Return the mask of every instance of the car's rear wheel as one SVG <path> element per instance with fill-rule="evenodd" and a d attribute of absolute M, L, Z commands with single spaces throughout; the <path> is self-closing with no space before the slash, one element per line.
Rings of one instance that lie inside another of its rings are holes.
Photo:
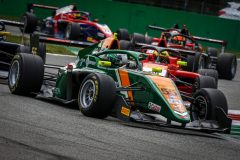
<path fill-rule="evenodd" d="M 137 33 L 133 33 L 131 39 L 131 40 L 134 44 L 137 43 L 146 43 L 145 36 L 143 34 Z"/>
<path fill-rule="evenodd" d="M 39 52 L 38 54 L 42 59 L 45 64 L 46 58 L 46 45 L 45 43 L 41 43 L 40 41 L 39 46 Z M 29 45 L 21 45 L 17 48 L 16 53 L 16 54 L 20 53 L 24 53 L 33 54 Z"/>
<path fill-rule="evenodd" d="M 218 72 L 216 70 L 212 69 L 199 69 L 198 72 L 200 75 L 209 76 L 214 78 L 216 82 L 216 85 L 218 85 Z"/>
<path fill-rule="evenodd" d="M 130 41 L 125 40 L 121 40 L 119 41 L 120 45 L 120 49 L 123 50 L 133 50 L 134 46 L 133 45 Z"/>
<path fill-rule="evenodd" d="M 218 107 L 222 108 L 225 113 L 227 114 L 228 112 L 228 107 L 226 98 L 222 92 L 220 90 L 208 88 L 204 88 L 197 91 L 194 95 L 194 101 L 191 105 L 191 113 L 190 113 L 192 122 L 193 121 L 196 120 L 216 120 L 216 108 Z"/>
<path fill-rule="evenodd" d="M 43 81 L 44 69 L 43 62 L 41 58 L 41 57 L 34 55 L 22 53 L 15 55 L 12 61 L 10 68 L 8 80 L 8 85 L 11 92 L 11 93 L 16 94 L 23 95 L 27 95 L 30 93 L 38 93 L 40 90 Z"/>
<path fill-rule="evenodd" d="M 197 72 L 199 68 L 200 69 L 203 69 L 205 66 L 205 60 L 203 56 L 201 55 L 202 54 L 197 52 L 195 55 L 188 55 L 187 58 L 187 65 L 186 70 L 192 72 Z"/>
<path fill-rule="evenodd" d="M 38 22 L 37 18 L 33 13 L 27 12 L 23 15 L 22 20 L 22 21 L 24 24 L 23 28 L 19 28 L 25 33 L 29 33 L 28 34 L 32 33 L 36 30 Z"/>
<path fill-rule="evenodd" d="M 79 40 L 81 37 L 81 29 L 79 24 L 77 23 L 69 23 L 67 26 L 65 36 L 66 39 L 75 40 Z"/>
<path fill-rule="evenodd" d="M 149 36 L 146 36 L 145 39 L 146 44 L 152 44 L 153 40 L 153 38 Z"/>
<path fill-rule="evenodd" d="M 118 40 L 125 40 L 129 41 L 130 40 L 130 36 L 128 30 L 123 28 L 120 28 L 116 31 Z"/>
<path fill-rule="evenodd" d="M 218 53 L 218 50 L 216 48 L 208 47 L 206 51 L 206 53 L 210 56 L 217 57 Z"/>
<path fill-rule="evenodd" d="M 216 89 L 217 88 L 217 84 L 216 83 L 215 78 L 208 76 L 201 76 L 203 75 L 200 76 L 196 78 L 194 83 L 193 86 L 193 92 L 197 92 L 196 91 L 201 89 L 204 88 L 212 88 Z"/>
<path fill-rule="evenodd" d="M 220 78 L 231 80 L 235 77 L 237 68 L 237 60 L 236 55 L 228 53 L 224 53 L 219 55 L 217 64 L 217 68 L 219 75 Z"/>
<path fill-rule="evenodd" d="M 81 112 L 85 115 L 90 117 L 99 118 L 104 118 L 108 116 L 112 110 L 114 103 L 115 96 L 116 92 L 116 88 L 115 83 L 113 79 L 107 75 L 103 74 L 89 74 L 83 81 L 79 90 L 78 101 L 79 107 Z"/>

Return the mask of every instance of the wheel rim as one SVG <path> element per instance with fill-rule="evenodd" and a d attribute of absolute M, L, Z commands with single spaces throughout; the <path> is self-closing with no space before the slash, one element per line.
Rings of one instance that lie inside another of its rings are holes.
<path fill-rule="evenodd" d="M 9 83 L 11 87 L 15 86 L 15 84 L 16 84 L 19 77 L 19 62 L 16 60 L 15 60 L 12 65 L 10 69 L 9 78 Z"/>
<path fill-rule="evenodd" d="M 194 112 L 194 117 L 193 115 L 194 120 L 205 120 L 207 115 L 207 102 L 205 97 L 203 96 L 198 96 L 195 98 L 195 102 L 192 109 Z"/>
<path fill-rule="evenodd" d="M 236 72 L 236 60 L 233 60 L 232 63 L 231 68 L 231 72 L 232 76 L 234 76 Z"/>
<path fill-rule="evenodd" d="M 86 108 L 90 107 L 93 102 L 95 94 L 95 84 L 93 80 L 87 80 L 83 85 L 80 92 L 80 106 L 81 104 L 82 108 Z"/>

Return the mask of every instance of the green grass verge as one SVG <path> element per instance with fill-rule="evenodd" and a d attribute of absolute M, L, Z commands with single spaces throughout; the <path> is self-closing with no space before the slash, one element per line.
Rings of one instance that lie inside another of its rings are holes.
<path fill-rule="evenodd" d="M 16 21 L 20 21 L 20 17 L 10 16 L 6 16 L 0 15 L 0 19 L 11 20 Z"/>
<path fill-rule="evenodd" d="M 73 53 L 66 48 L 62 46 L 58 45 L 47 44 L 46 47 L 47 45 L 47 53 L 61 54 L 64 55 L 74 55 L 74 53 Z M 20 43 L 22 42 L 22 38 L 21 36 L 17 36 L 11 35 L 7 37 L 7 41 L 16 43 Z M 29 41 L 25 36 L 24 41 L 25 42 L 29 43 Z"/>
<path fill-rule="evenodd" d="M 47 44 L 47 53 L 53 53 L 65 55 L 74 55 L 74 53 L 70 51 L 71 49 L 71 47 L 66 47 L 59 45 L 57 45 Z M 21 36 L 17 36 L 11 35 L 7 37 L 7 41 L 17 43 L 21 43 L 22 41 L 22 40 Z M 238 51 L 230 50 L 226 49 L 225 52 L 230 53 L 232 53 L 236 55 L 238 59 L 239 57 L 240 59 L 240 52 Z M 28 39 L 26 38 L 24 38 L 24 42 L 28 41 Z M 67 49 L 68 48 L 70 49 Z"/>

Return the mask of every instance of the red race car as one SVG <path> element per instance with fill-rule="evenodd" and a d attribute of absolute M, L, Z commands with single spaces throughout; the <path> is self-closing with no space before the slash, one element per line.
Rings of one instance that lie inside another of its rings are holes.
<path fill-rule="evenodd" d="M 236 73 L 237 65 L 236 55 L 229 53 L 224 53 L 224 49 L 227 43 L 225 41 L 213 39 L 203 38 L 201 37 L 191 36 L 186 28 L 180 30 L 177 28 L 173 28 L 167 29 L 160 27 L 150 25 L 148 28 L 162 31 L 160 38 L 154 38 L 144 35 L 138 33 L 134 33 L 129 36 L 127 29 L 120 29 L 116 32 L 120 35 L 118 37 L 122 40 L 126 40 L 131 41 L 133 45 L 132 49 L 137 50 L 142 46 L 151 45 L 156 46 L 176 49 L 180 52 L 182 52 L 182 56 L 185 56 L 188 63 L 188 67 L 186 67 L 186 70 L 196 72 L 200 69 L 206 68 L 207 69 L 214 69 L 218 71 L 220 78 L 228 79 L 230 80 L 234 78 Z M 221 54 L 218 54 L 218 49 L 208 47 L 205 54 L 201 45 L 196 41 L 204 41 L 221 44 L 222 47 Z M 186 52 L 188 51 L 194 51 L 194 54 L 187 54 L 192 52 Z"/>
<path fill-rule="evenodd" d="M 75 5 L 71 5 L 60 8 L 56 7 L 36 4 L 28 4 L 28 11 L 24 14 L 23 19 L 23 25 L 24 25 L 23 29 L 25 33 L 31 33 L 37 30 L 47 36 L 51 36 L 55 38 L 62 38 L 66 39 L 83 41 L 95 43 L 99 41 L 108 37 L 112 36 L 112 32 L 106 24 L 100 24 L 97 19 L 92 20 L 89 12 L 79 11 Z M 41 8 L 51 10 L 53 10 L 52 16 L 50 16 L 42 20 L 38 24 L 38 20 L 34 12 L 33 8 Z"/>
<path fill-rule="evenodd" d="M 218 76 L 218 74 L 216 70 L 210 69 L 201 69 L 200 68 L 199 73 L 197 73 L 186 71 L 183 69 L 188 65 L 186 61 L 185 62 L 185 57 L 181 56 L 181 52 L 168 48 L 156 47 L 150 46 L 146 46 L 141 48 L 141 51 L 147 54 L 148 58 L 147 59 L 142 61 L 144 71 L 157 72 L 162 76 L 171 78 L 175 83 L 180 91 L 187 93 L 185 94 L 190 94 L 194 93 L 197 89 L 202 88 L 217 88 Z"/>

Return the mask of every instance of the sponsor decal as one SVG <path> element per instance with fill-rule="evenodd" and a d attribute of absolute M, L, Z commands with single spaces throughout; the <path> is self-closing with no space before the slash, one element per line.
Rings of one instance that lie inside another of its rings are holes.
<path fill-rule="evenodd" d="M 92 78 L 94 82 L 95 86 L 95 91 L 94 98 L 93 99 L 95 103 L 97 100 L 98 95 L 99 91 L 99 84 L 97 80 L 97 77 L 94 75 Z"/>
<path fill-rule="evenodd" d="M 162 93 L 169 96 L 170 98 L 170 96 L 174 96 L 177 97 L 178 96 L 175 90 L 173 89 L 165 88 L 161 88 Z"/>
<path fill-rule="evenodd" d="M 185 112 L 181 113 L 177 111 L 174 111 L 175 113 L 179 115 L 180 118 L 188 119 L 189 117 L 189 116 L 188 112 Z"/>
<path fill-rule="evenodd" d="M 181 104 L 181 101 L 179 99 L 173 98 L 169 98 L 168 100 L 170 104 L 177 104 L 177 105 Z"/>
<path fill-rule="evenodd" d="M 148 106 L 149 109 L 160 113 L 161 109 L 161 106 L 158 105 L 151 102 L 150 103 L 149 101 Z"/>
<path fill-rule="evenodd" d="M 127 107 L 122 106 L 121 110 L 121 114 L 122 114 L 128 117 L 130 116 L 130 109 L 126 108 Z"/>

